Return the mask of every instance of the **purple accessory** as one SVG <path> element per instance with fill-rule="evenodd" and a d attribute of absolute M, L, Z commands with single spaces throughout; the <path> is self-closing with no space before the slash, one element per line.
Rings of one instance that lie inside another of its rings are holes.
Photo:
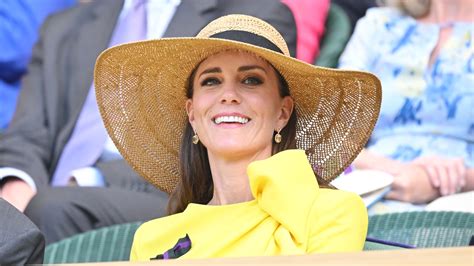
<path fill-rule="evenodd" d="M 345 174 L 343 175 L 346 175 L 354 171 L 354 167 L 352 164 L 350 165 L 345 169 L 343 173 Z"/>
<path fill-rule="evenodd" d="M 160 254 L 153 258 L 150 258 L 150 260 L 172 259 L 175 259 L 180 257 L 188 252 L 191 248 L 192 243 L 187 233 L 186 236 L 182 238 L 180 238 L 173 248 L 169 250 L 162 254 Z"/>

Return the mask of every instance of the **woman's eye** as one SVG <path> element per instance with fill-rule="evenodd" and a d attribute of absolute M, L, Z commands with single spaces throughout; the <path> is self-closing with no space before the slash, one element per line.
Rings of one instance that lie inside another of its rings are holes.
<path fill-rule="evenodd" d="M 249 85 L 259 85 L 263 83 L 261 79 L 256 77 L 248 77 L 243 80 L 243 82 L 244 84 Z"/>
<path fill-rule="evenodd" d="M 220 81 L 216 78 L 207 78 L 201 82 L 201 86 L 211 86 L 220 84 Z"/>

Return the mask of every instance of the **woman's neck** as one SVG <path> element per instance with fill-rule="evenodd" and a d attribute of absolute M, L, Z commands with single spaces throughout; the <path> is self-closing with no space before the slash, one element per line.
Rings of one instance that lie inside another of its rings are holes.
<path fill-rule="evenodd" d="M 225 205 L 249 201 L 254 199 L 251 192 L 248 175 L 247 174 L 247 168 L 250 163 L 257 160 L 261 160 L 270 157 L 272 151 L 261 152 L 255 155 L 229 159 L 217 156 L 208 151 L 209 160 L 213 181 L 214 189 L 213 196 L 208 205 Z"/>

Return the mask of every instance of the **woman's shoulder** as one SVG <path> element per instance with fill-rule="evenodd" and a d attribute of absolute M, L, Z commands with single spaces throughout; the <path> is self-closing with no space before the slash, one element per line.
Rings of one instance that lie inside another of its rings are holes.
<path fill-rule="evenodd" d="M 177 213 L 179 214 L 175 214 L 163 217 L 158 218 L 145 222 L 139 226 L 135 234 L 135 238 L 141 238 L 141 239 L 156 235 L 157 232 L 165 232 L 173 227 L 177 223 L 187 218 L 181 213 Z M 153 234 L 150 233 L 153 232 Z"/>
<path fill-rule="evenodd" d="M 357 205 L 364 204 L 361 198 L 358 194 L 351 192 L 336 189 L 322 188 L 321 190 L 320 188 L 319 200 L 330 201 L 330 204 L 339 204 L 341 203 L 353 205 Z"/>
<path fill-rule="evenodd" d="M 337 252 L 358 251 L 362 250 L 367 231 L 368 221 L 368 217 L 367 210 L 362 200 L 357 194 L 340 190 L 328 189 L 323 188 L 314 202 L 311 211 L 310 217 L 308 223 L 310 225 L 309 232 L 308 252 Z"/>
<path fill-rule="evenodd" d="M 319 190 L 319 194 L 313 206 L 313 211 L 317 216 L 322 215 L 327 216 L 330 214 L 341 217 L 367 217 L 367 210 L 365 205 L 360 196 L 354 193 L 340 190 L 323 188 Z"/>
<path fill-rule="evenodd" d="M 130 258 L 133 260 L 147 260 L 165 252 L 171 248 L 181 239 L 187 235 L 189 226 L 196 217 L 190 217 L 184 213 L 179 213 L 148 221 L 142 224 L 135 233 Z"/>

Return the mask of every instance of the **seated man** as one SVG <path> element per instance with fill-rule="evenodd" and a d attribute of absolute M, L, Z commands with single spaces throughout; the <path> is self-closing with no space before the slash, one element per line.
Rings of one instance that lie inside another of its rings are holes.
<path fill-rule="evenodd" d="M 161 1 L 124 0 L 126 1 L 102 0 L 88 3 L 51 17 L 43 26 L 40 40 L 33 50 L 33 57 L 23 84 L 18 106 L 11 125 L 0 140 L 0 177 L 2 181 L 1 196 L 26 214 L 35 222 L 45 235 L 46 242 L 50 243 L 83 231 L 113 224 L 153 219 L 165 214 L 167 194 L 151 186 L 136 173 L 118 154 L 106 133 L 98 112 L 92 83 L 94 64 L 98 54 L 109 46 L 142 39 L 178 36 L 193 36 L 212 19 L 231 13 L 242 13 L 257 16 L 271 23 L 285 36 L 294 57 L 296 42 L 296 32 L 293 17 L 289 9 L 278 1 L 269 0 L 261 1 L 245 0 L 207 1 L 177 0 Z"/>

